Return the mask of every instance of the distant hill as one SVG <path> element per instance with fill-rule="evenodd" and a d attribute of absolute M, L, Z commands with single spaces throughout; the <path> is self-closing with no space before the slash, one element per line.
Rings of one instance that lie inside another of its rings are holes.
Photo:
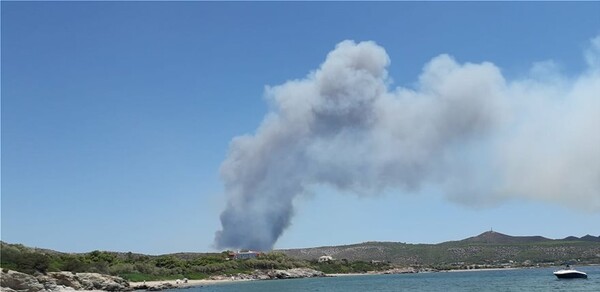
<path fill-rule="evenodd" d="M 547 241 L 552 240 L 541 236 L 512 236 L 492 231 L 488 231 L 476 236 L 472 237 L 462 240 L 462 242 L 467 243 L 480 243 L 503 244 L 512 244 L 529 243 L 533 243 Z"/>
<path fill-rule="evenodd" d="M 495 266 L 502 265 L 521 266 L 533 265 L 542 263 L 551 264 L 560 264 L 566 261 L 591 264 L 600 264 L 600 237 L 587 235 L 580 238 L 573 236 L 558 240 L 550 239 L 540 236 L 512 236 L 492 231 L 488 231 L 476 236 L 457 241 L 452 241 L 435 244 L 410 244 L 394 242 L 369 242 L 350 245 L 278 250 L 292 257 L 308 260 L 312 260 L 324 255 L 328 255 L 338 259 L 369 261 L 373 260 L 390 262 L 394 264 L 413 266 L 446 266 L 469 265 L 488 265 Z"/>
<path fill-rule="evenodd" d="M 566 241 L 587 241 L 596 242 L 600 242 L 600 236 L 596 237 L 591 235 L 586 235 L 580 238 L 574 236 L 570 236 L 563 239 L 561 240 Z"/>
<path fill-rule="evenodd" d="M 581 236 L 580 240 L 591 241 L 596 242 L 600 242 L 600 236 L 596 237 L 591 235 L 587 235 L 582 237 Z"/>

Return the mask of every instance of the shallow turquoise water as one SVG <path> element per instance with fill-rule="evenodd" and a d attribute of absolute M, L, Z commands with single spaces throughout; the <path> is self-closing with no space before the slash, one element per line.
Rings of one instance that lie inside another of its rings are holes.
<path fill-rule="evenodd" d="M 184 291 L 200 291 L 221 292 L 244 291 L 266 292 L 275 291 L 342 291 L 347 292 L 358 291 L 362 292 L 371 291 L 442 291 L 446 292 L 453 291 L 595 291 L 600 292 L 600 266 L 577 267 L 577 269 L 588 273 L 588 279 L 559 280 L 552 273 L 554 268 L 464 272 L 428 273 L 393 275 L 369 275 L 306 279 L 260 281 L 229 283 L 191 288 Z"/>

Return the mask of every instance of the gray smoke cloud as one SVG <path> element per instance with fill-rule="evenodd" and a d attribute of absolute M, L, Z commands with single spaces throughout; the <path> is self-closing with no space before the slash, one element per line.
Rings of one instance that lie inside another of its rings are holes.
<path fill-rule="evenodd" d="M 527 77 L 508 82 L 493 63 L 460 63 L 447 54 L 437 56 L 425 65 L 415 88 L 391 88 L 387 70 L 390 60 L 385 50 L 373 42 L 344 41 L 338 44 L 319 68 L 304 78 L 265 89 L 272 108 L 254 135 L 239 136 L 232 140 L 228 156 L 220 168 L 228 202 L 221 216 L 222 230 L 216 232 L 215 245 L 219 248 L 246 248 L 269 251 L 290 223 L 294 213 L 293 199 L 310 191 L 311 186 L 328 185 L 342 192 L 366 196 L 392 190 L 401 194 L 415 192 L 426 183 L 436 185 L 453 201 L 474 206 L 491 205 L 510 198 L 548 201 L 593 212 L 600 210 L 600 36 L 593 39 L 585 55 L 587 69 L 577 76 L 562 76 L 551 61 L 535 64 Z"/>

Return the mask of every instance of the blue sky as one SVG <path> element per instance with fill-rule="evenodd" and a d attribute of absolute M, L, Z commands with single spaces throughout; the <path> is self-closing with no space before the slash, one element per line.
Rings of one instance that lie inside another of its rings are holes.
<path fill-rule="evenodd" d="M 2 8 L 2 185 L 1 210 L 2 240 L 65 251 L 115 250 L 154 253 L 213 250 L 214 233 L 221 228 L 219 215 L 227 203 L 218 169 L 226 157 L 231 140 L 236 136 L 255 133 L 270 108 L 264 97 L 265 86 L 273 86 L 304 77 L 319 66 L 341 40 L 373 41 L 385 49 L 392 63 L 387 69 L 394 86 L 414 87 L 425 64 L 440 54 L 449 53 L 459 62 L 493 62 L 508 81 L 528 74 L 533 63 L 553 60 L 567 79 L 586 69 L 584 53 L 591 39 L 600 34 L 600 3 L 312 3 L 90 2 L 2 2 Z M 599 233 L 600 213 L 583 211 L 544 201 L 513 199 L 483 209 L 448 201 L 434 185 L 413 193 L 392 189 L 375 196 L 361 197 L 331 188 L 319 188 L 295 201 L 296 211 L 292 224 L 276 244 L 275 248 L 302 247 L 374 241 L 392 241 L 433 243 L 473 236 L 491 228 L 511 235 L 540 235 L 553 238 Z"/>

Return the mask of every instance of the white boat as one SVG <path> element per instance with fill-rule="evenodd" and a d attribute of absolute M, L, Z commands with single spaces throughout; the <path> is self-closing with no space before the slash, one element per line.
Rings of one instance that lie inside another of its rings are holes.
<path fill-rule="evenodd" d="M 572 269 L 568 264 L 565 269 L 558 270 L 553 273 L 556 277 L 561 279 L 582 278 L 587 278 L 587 274 L 584 272 L 578 271 L 574 269 Z"/>

